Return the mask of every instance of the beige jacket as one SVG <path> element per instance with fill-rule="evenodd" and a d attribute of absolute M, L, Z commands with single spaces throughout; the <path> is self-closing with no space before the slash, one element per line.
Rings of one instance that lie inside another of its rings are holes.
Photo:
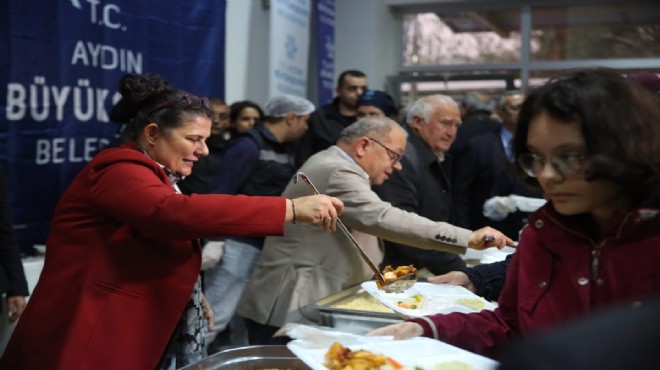
<path fill-rule="evenodd" d="M 238 314 L 260 323 L 279 327 L 289 322 L 306 323 L 310 320 L 299 309 L 320 299 L 371 279 L 373 274 L 349 240 L 339 229 L 333 233 L 327 232 L 317 225 L 288 223 L 283 237 L 267 237 L 261 255 L 237 309 Z M 464 254 L 471 231 L 441 222 L 433 222 L 416 214 L 401 210 L 382 200 L 372 190 L 366 174 L 358 165 L 348 159 L 338 147 L 332 147 L 312 156 L 300 170 L 307 175 L 321 193 L 340 198 L 344 203 L 345 209 L 340 218 L 376 265 L 380 263 L 383 256 L 380 238 L 426 249 L 433 249 Z M 301 179 L 297 184 L 289 183 L 283 194 L 288 199 L 312 194 L 306 184 Z"/>

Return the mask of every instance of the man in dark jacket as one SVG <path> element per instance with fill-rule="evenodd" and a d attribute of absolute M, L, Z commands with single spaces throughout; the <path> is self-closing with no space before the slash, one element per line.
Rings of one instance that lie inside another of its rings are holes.
<path fill-rule="evenodd" d="M 357 120 L 357 105 L 358 99 L 367 89 L 368 83 L 366 75 L 362 72 L 357 70 L 348 70 L 341 73 L 337 81 L 336 93 L 337 95 L 332 102 L 316 110 L 309 118 L 309 129 L 296 145 L 296 163 L 299 168 L 310 156 L 335 144 L 340 132 L 345 128 Z"/>
<path fill-rule="evenodd" d="M 455 166 L 453 181 L 453 195 L 456 212 L 456 224 L 465 228 L 474 229 L 486 226 L 491 226 L 503 232 L 512 239 L 517 240 L 519 231 L 526 222 L 529 212 L 516 211 L 495 219 L 491 219 L 484 216 L 484 203 L 489 199 L 495 196 L 505 197 L 515 195 L 531 198 L 541 198 L 540 193 L 528 187 L 520 177 L 515 174 L 515 160 L 510 149 L 510 142 L 516 127 L 519 111 L 525 98 L 522 92 L 515 90 L 503 92 L 495 111 L 503 123 L 497 132 L 486 133 L 472 138 L 467 142 L 466 148 L 454 162 Z"/>
<path fill-rule="evenodd" d="M 403 170 L 392 173 L 390 179 L 381 185 L 374 187 L 374 191 L 384 200 L 389 202 L 394 206 L 433 220 L 452 223 L 452 204 L 450 191 L 451 159 L 446 154 L 456 137 L 457 128 L 462 121 L 458 105 L 451 97 L 444 95 L 433 95 L 418 99 L 409 110 L 407 117 L 409 136 L 402 162 Z M 382 264 L 396 266 L 412 264 L 419 269 L 426 268 L 435 274 L 441 274 L 464 267 L 465 264 L 459 255 L 445 252 L 423 250 L 385 240 L 385 252 Z"/>

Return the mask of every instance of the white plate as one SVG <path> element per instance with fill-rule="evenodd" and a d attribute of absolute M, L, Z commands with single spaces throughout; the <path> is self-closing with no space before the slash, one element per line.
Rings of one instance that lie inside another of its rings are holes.
<path fill-rule="evenodd" d="M 453 361 L 460 361 L 470 365 L 479 370 L 493 370 L 497 368 L 499 363 L 493 360 L 470 352 L 434 339 L 417 337 L 404 340 L 389 340 L 385 341 L 381 338 L 373 337 L 373 341 L 369 341 L 369 337 L 364 337 L 363 343 L 344 345 L 353 350 L 361 349 L 384 355 L 391 358 L 405 366 L 431 368 L 435 365 Z M 309 367 L 315 370 L 328 370 L 323 364 L 325 360 L 325 355 L 330 347 L 326 343 L 323 347 L 315 346 L 309 342 L 297 339 L 287 344 L 288 348 Z"/>
<path fill-rule="evenodd" d="M 484 309 L 494 310 L 497 306 L 497 303 L 490 302 L 460 286 L 445 284 L 434 284 L 422 282 L 415 283 L 413 287 L 401 293 L 387 293 L 378 289 L 374 281 L 368 281 L 361 284 L 361 287 L 381 303 L 399 313 L 409 317 L 416 317 L 437 314 L 444 314 L 454 312 L 460 312 L 467 313 L 476 312 L 478 311 L 466 305 L 460 304 L 460 299 L 473 299 L 480 300 L 484 305 Z M 416 309 L 403 308 L 396 304 L 400 301 L 404 301 L 418 294 L 422 296 L 422 300 Z"/>

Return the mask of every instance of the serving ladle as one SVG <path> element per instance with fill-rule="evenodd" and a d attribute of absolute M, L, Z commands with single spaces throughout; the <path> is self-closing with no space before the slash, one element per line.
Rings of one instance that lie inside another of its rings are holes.
<path fill-rule="evenodd" d="M 342 232 L 347 237 L 358 252 L 358 253 L 374 273 L 378 288 L 388 293 L 400 293 L 412 287 L 418 279 L 416 273 L 412 273 L 395 279 L 385 279 L 382 273 L 364 251 L 341 220 L 337 216 L 337 224 Z M 293 179 L 294 184 L 297 184 L 299 179 L 303 180 L 314 194 L 321 194 L 313 184 L 307 175 L 302 172 L 297 172 Z"/>

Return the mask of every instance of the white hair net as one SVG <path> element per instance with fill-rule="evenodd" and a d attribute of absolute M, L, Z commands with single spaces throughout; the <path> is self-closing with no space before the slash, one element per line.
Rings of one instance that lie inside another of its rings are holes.
<path fill-rule="evenodd" d="M 293 113 L 298 116 L 307 115 L 311 114 L 315 109 L 314 104 L 308 100 L 304 98 L 292 95 L 288 95 L 279 95 L 271 97 L 265 104 L 264 109 L 264 115 L 271 117 L 284 117 L 291 113 Z"/>

